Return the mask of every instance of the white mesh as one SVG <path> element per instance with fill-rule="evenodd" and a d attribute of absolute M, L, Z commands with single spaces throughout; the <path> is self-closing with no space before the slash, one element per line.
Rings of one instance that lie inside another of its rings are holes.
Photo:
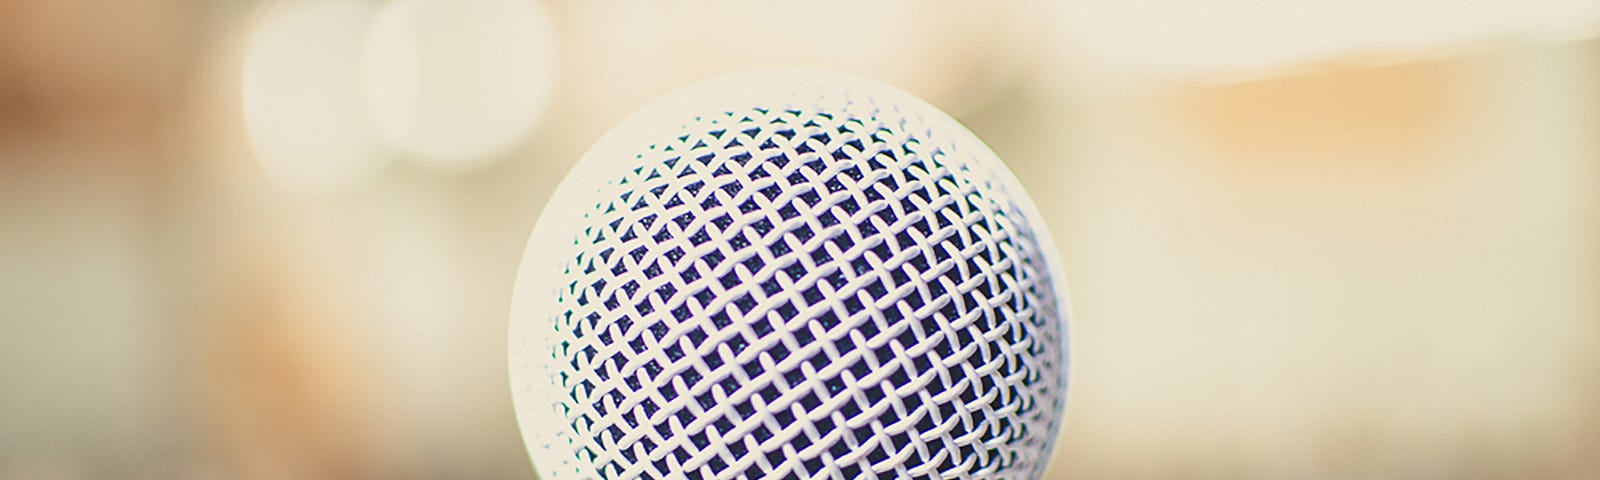
<path fill-rule="evenodd" d="M 582 208 L 572 224 L 535 233 L 567 239 L 532 248 L 559 250 L 560 268 L 523 274 L 558 278 L 533 310 L 517 315 L 530 326 L 513 332 L 513 373 L 520 417 L 538 468 L 546 479 L 855 479 L 862 478 L 1021 479 L 1038 477 L 1048 457 L 1066 392 L 1065 305 L 1053 280 L 1052 249 L 1025 195 L 991 152 L 955 122 L 927 105 L 872 88 L 817 87 L 781 90 L 732 107 L 678 117 L 672 135 L 622 140 L 632 156 L 601 175 L 610 177 L 579 204 L 553 203 L 551 209 Z"/>

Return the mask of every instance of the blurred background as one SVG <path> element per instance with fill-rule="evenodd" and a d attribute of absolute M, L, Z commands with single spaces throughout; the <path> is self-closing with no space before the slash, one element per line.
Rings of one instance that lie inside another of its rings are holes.
<path fill-rule="evenodd" d="M 648 100 L 704 77 L 755 67 L 822 67 L 895 83 L 957 116 L 1007 161 L 1039 203 L 1060 246 L 1074 294 L 1074 383 L 1067 421 L 1047 478 L 1420 479 L 1600 479 L 1600 3 L 1592 0 L 1187 0 L 694 2 L 490 0 L 105 1 L 0 0 L 0 479 L 402 479 L 533 478 L 512 417 L 505 357 L 508 298 L 526 237 L 562 173 L 611 125 Z"/>

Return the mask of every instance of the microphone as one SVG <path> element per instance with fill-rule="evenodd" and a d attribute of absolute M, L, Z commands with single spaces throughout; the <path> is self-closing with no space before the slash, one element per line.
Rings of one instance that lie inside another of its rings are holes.
<path fill-rule="evenodd" d="M 783 70 L 735 74 L 701 82 L 648 105 L 605 134 L 560 183 L 533 230 L 516 283 L 510 327 L 510 374 L 517 418 L 534 466 L 543 479 L 1037 479 L 1044 470 L 1060 423 L 1068 387 L 1067 298 L 1055 248 L 1037 210 L 1013 175 L 980 140 L 939 109 L 889 86 L 839 73 Z"/>

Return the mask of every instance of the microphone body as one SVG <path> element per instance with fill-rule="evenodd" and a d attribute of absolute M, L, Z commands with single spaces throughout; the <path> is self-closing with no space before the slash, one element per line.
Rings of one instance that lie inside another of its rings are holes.
<path fill-rule="evenodd" d="M 519 275 L 511 319 L 510 370 L 517 417 L 535 467 L 544 479 L 1035 479 L 1042 473 L 1056 436 L 1067 394 L 1068 347 L 1065 285 L 1051 240 L 1031 200 L 995 154 L 950 116 L 897 89 L 841 74 L 804 71 L 766 71 L 715 78 L 669 95 L 629 117 L 599 140 L 563 180 L 535 227 Z"/>

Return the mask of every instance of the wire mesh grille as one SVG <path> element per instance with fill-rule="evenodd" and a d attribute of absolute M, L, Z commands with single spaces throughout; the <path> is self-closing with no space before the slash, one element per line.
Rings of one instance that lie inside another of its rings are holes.
<path fill-rule="evenodd" d="M 1065 391 L 1062 315 L 1035 230 L 1009 190 L 1018 188 L 988 150 L 954 124 L 926 121 L 919 110 L 873 99 L 837 95 L 799 99 L 693 118 L 674 137 L 638 147 L 631 170 L 619 171 L 597 195 L 575 237 L 556 302 L 548 361 L 556 363 L 550 388 L 560 389 L 554 445 L 571 453 L 568 464 L 539 466 L 556 478 L 647 479 L 855 479 L 878 478 L 985 479 L 1037 478 L 1048 456 Z"/>

